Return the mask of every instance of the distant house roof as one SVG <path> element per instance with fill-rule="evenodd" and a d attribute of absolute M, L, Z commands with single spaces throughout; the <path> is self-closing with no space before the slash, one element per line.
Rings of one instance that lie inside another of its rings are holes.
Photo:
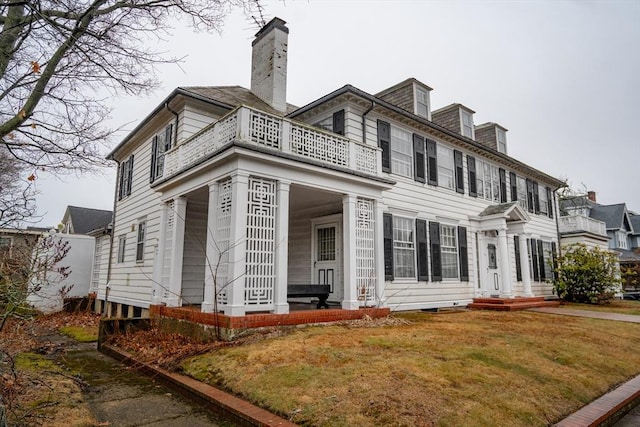
<path fill-rule="evenodd" d="M 616 249 L 617 252 L 619 252 L 619 261 L 622 262 L 631 262 L 640 263 L 640 253 L 632 250 Z"/>
<path fill-rule="evenodd" d="M 66 225 L 71 220 L 72 229 L 67 231 L 76 234 L 86 234 L 97 229 L 105 228 L 112 222 L 112 211 L 72 206 L 68 206 L 63 219 L 63 224 Z"/>
<path fill-rule="evenodd" d="M 640 235 L 640 215 L 630 215 L 629 218 L 634 231 L 635 236 L 636 235 Z"/>
<path fill-rule="evenodd" d="M 626 212 L 626 208 L 624 202 L 619 204 L 609 205 L 596 205 L 591 208 L 590 217 L 602 221 L 606 223 L 606 228 L 608 229 L 617 230 L 622 228 Z"/>

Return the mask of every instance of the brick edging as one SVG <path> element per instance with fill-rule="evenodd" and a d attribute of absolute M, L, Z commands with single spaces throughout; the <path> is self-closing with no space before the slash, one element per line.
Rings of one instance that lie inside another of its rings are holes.
<path fill-rule="evenodd" d="M 632 409 L 640 403 L 640 375 L 639 375 L 580 409 L 555 425 L 557 427 L 584 427 L 611 426 L 625 415 Z"/>
<path fill-rule="evenodd" d="M 131 354 L 107 344 L 102 344 L 100 351 L 118 360 L 159 381 L 189 398 L 205 404 L 212 410 L 221 416 L 240 425 L 247 426 L 274 427 L 293 427 L 297 425 L 266 410 L 256 406 L 244 400 L 187 376 L 168 371 L 137 360 Z"/>

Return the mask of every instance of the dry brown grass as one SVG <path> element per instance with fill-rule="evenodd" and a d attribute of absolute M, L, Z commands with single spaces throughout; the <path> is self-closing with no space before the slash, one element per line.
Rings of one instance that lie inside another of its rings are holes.
<path fill-rule="evenodd" d="M 592 304 L 564 303 L 560 306 L 564 308 L 587 310 L 634 315 L 640 315 L 640 301 L 626 300 L 620 300 L 616 299 L 607 304 L 598 305 Z"/>
<path fill-rule="evenodd" d="M 289 335 L 217 350 L 209 354 L 195 357 L 182 364 L 186 373 L 206 382 L 219 386 L 303 425 L 346 426 L 392 425 L 401 426 L 477 426 L 498 425 L 521 426 L 546 425 L 559 420 L 618 384 L 640 373 L 640 325 L 533 313 L 462 312 L 444 315 L 440 314 L 412 313 L 398 316 L 406 321 L 389 325 L 375 323 L 370 327 L 351 327 L 347 324 L 297 330 Z"/>

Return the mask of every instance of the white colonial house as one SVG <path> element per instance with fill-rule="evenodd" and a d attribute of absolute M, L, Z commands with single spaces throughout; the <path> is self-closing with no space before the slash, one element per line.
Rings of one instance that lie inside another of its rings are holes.
<path fill-rule="evenodd" d="M 178 87 L 109 154 L 119 167 L 108 278 L 99 287 L 98 298 L 123 316 L 146 310 L 150 305 L 197 306 L 204 312 L 218 311 L 232 317 L 257 312 L 288 313 L 287 286 L 330 284 L 329 302 L 348 311 L 365 306 L 384 306 L 396 311 L 468 305 L 476 297 L 552 296 L 550 259 L 557 243 L 555 191 L 562 182 L 507 155 L 506 129 L 494 123 L 474 126 L 473 111 L 459 103 L 431 112 L 430 87 L 412 78 L 373 96 L 348 84 L 300 108 L 286 104 L 288 29 L 278 17 L 259 30 L 253 43 L 251 90 L 240 87 Z"/>

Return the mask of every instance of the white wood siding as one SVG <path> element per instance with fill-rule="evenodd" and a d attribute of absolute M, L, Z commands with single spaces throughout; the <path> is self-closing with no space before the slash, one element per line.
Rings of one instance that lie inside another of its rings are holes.
<path fill-rule="evenodd" d="M 182 293 L 183 303 L 188 304 L 198 304 L 202 303 L 204 296 L 204 285 L 206 261 L 207 213 L 208 209 L 206 204 L 196 202 L 189 200 L 187 203 L 185 227 L 185 238 L 183 256 L 182 287 Z"/>

